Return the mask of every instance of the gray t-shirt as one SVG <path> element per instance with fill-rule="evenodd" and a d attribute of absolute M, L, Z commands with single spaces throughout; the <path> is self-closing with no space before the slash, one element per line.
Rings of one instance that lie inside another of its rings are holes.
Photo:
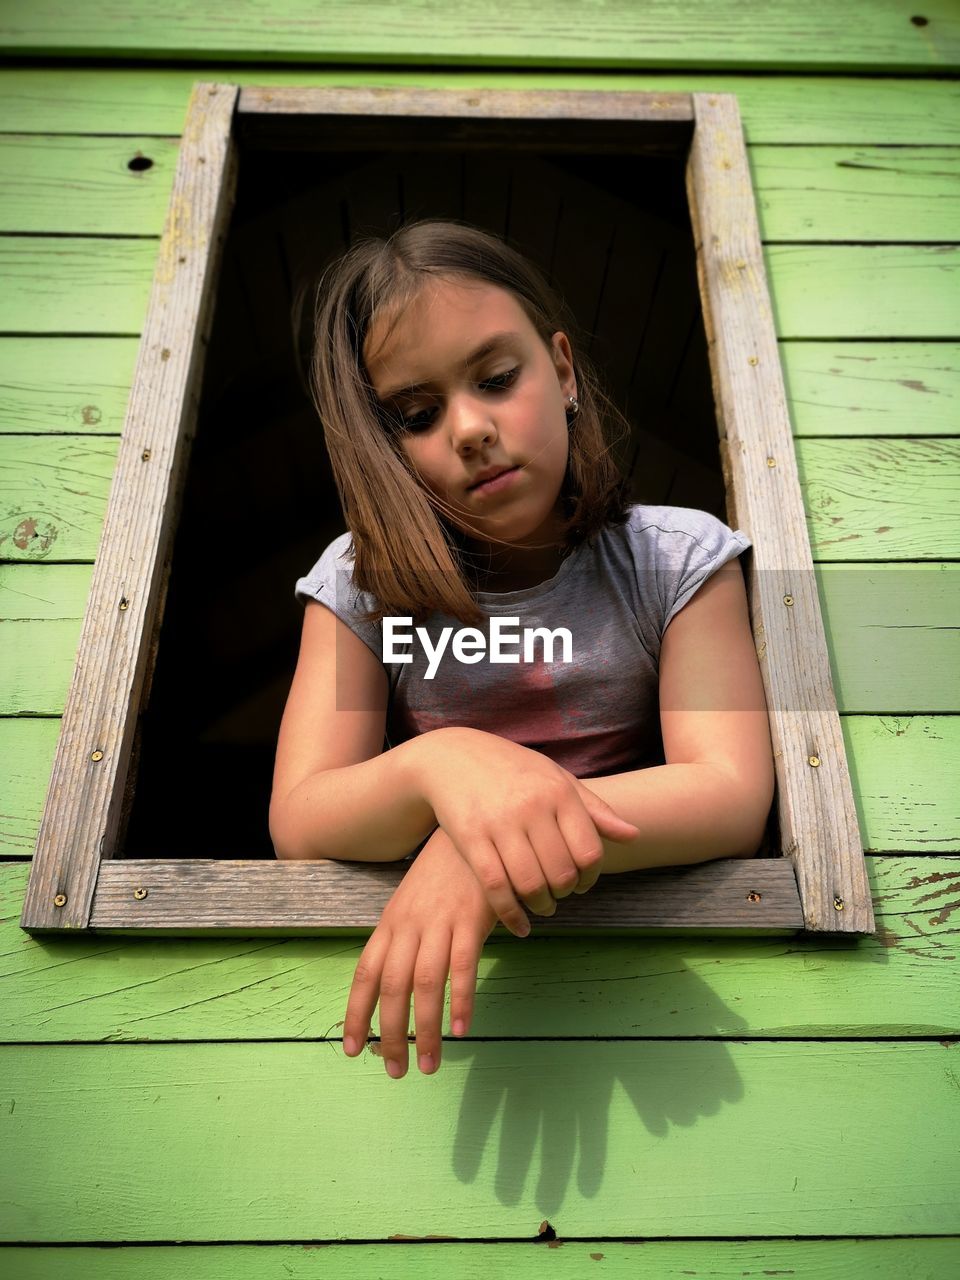
<path fill-rule="evenodd" d="M 658 700 L 659 647 L 666 626 L 712 573 L 752 545 L 750 539 L 705 511 L 674 506 L 635 504 L 624 526 L 609 526 L 566 556 L 553 578 L 521 591 L 477 593 L 477 601 L 487 617 L 467 643 L 455 644 L 461 621 L 435 611 L 422 625 L 427 635 L 419 637 L 411 621 L 391 624 L 394 657 L 404 653 L 411 661 L 384 660 L 384 623 L 365 623 L 357 616 L 374 598 L 353 588 L 351 535 L 347 532 L 332 540 L 311 570 L 294 584 L 297 600 L 323 602 L 367 643 L 387 672 L 389 684 L 386 748 L 443 725 L 466 725 L 491 732 L 543 753 L 579 778 L 597 777 L 664 763 Z M 567 629 L 570 642 L 566 653 L 559 633 L 552 647 L 535 638 L 524 647 L 531 628 Z M 501 633 L 497 662 L 491 625 Z M 439 650 L 442 628 L 449 628 L 445 649 Z"/>

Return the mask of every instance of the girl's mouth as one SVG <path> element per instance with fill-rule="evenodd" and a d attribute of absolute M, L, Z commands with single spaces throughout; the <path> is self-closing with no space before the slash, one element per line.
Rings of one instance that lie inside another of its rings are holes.
<path fill-rule="evenodd" d="M 480 495 L 496 492 L 512 484 L 519 467 L 514 467 L 493 478 L 471 488 L 469 492 Z"/>

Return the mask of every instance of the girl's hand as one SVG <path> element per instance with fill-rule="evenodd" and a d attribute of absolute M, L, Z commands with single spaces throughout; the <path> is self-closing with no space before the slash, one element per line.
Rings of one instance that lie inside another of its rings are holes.
<path fill-rule="evenodd" d="M 434 731 L 421 776 L 422 794 L 433 810 L 438 823 L 473 872 L 495 914 L 515 935 L 526 936 L 531 930 L 518 898 L 539 915 L 554 915 L 557 901 L 572 892 L 585 893 L 596 883 L 603 854 L 603 838 L 626 842 L 637 837 L 640 828 L 622 818 L 569 772 L 543 754 L 481 730 L 457 726 Z"/>
<path fill-rule="evenodd" d="M 411 990 L 414 996 L 417 1053 L 421 1071 L 428 1075 L 440 1068 L 441 1026 L 447 975 L 451 976 L 451 1025 L 462 1020 L 464 1035 L 471 1021 L 480 952 L 497 919 L 473 873 L 442 830 L 434 831 L 394 892 L 360 957 L 350 992 L 343 1030 L 344 1051 L 349 1057 L 360 1053 L 365 1044 L 373 1012 L 379 997 L 381 1050 L 389 1074 L 399 1079 L 408 1069 L 408 1034 Z"/>

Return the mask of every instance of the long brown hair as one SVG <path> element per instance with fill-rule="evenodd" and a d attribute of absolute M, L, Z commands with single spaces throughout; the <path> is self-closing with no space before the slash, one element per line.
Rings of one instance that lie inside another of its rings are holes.
<path fill-rule="evenodd" d="M 326 268 L 316 286 L 309 388 L 321 423 L 346 523 L 352 535 L 354 587 L 373 595 L 379 607 L 364 615 L 369 622 L 391 615 L 412 615 L 418 624 L 434 609 L 474 626 L 486 617 L 478 605 L 462 532 L 444 516 L 386 425 L 363 359 L 364 342 L 374 318 L 387 312 L 396 323 L 424 285 L 436 277 L 484 282 L 511 292 L 548 348 L 554 331 L 578 331 L 564 304 L 532 263 L 498 237 L 459 221 L 428 219 L 406 224 L 385 238 L 364 238 Z M 580 409 L 569 425 L 568 463 L 560 494 L 564 550 L 571 550 L 609 524 L 623 524 L 628 514 L 627 482 L 611 453 L 629 425 L 601 388 L 595 371 L 571 339 Z M 622 430 L 609 439 L 614 422 Z"/>

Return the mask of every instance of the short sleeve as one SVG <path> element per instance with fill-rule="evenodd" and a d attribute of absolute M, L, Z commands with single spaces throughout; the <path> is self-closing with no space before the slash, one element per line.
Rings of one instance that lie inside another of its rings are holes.
<path fill-rule="evenodd" d="M 740 530 L 734 530 L 710 513 L 692 508 L 663 507 L 647 509 L 647 513 L 656 512 L 657 545 L 654 557 L 659 596 L 663 610 L 661 636 L 672 619 L 714 572 L 752 546 L 751 540 Z"/>
<path fill-rule="evenodd" d="M 353 582 L 352 561 L 352 542 L 350 532 L 345 532 L 331 542 L 308 573 L 297 579 L 294 588 L 295 597 L 304 607 L 310 599 L 324 604 L 367 644 L 378 660 L 382 662 L 382 625 L 365 621 L 361 615 L 375 604 L 371 594 L 357 591 Z"/>

